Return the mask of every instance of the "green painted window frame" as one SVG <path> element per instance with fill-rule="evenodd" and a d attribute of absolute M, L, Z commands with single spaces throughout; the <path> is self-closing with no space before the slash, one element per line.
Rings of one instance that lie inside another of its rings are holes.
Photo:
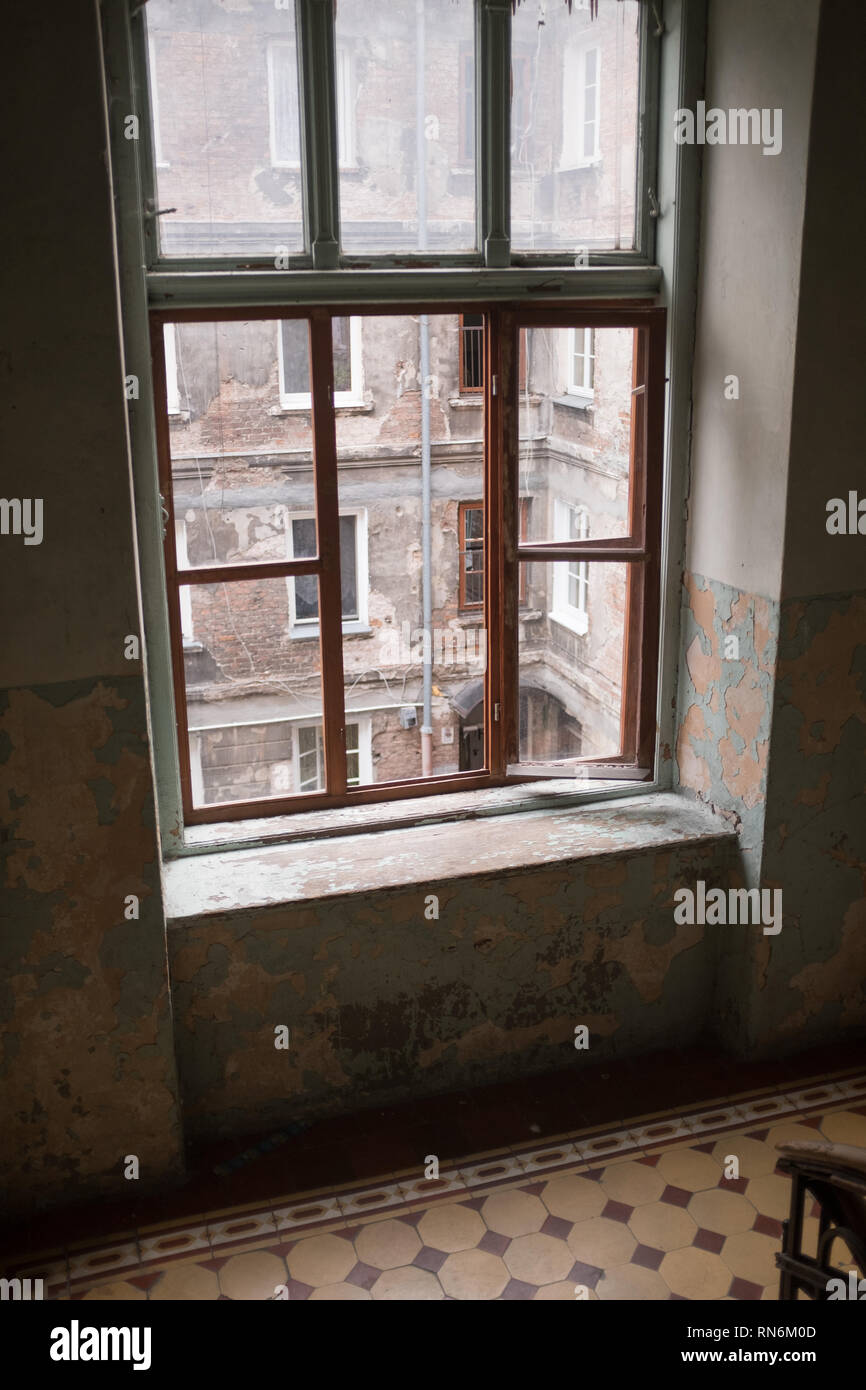
<path fill-rule="evenodd" d="M 355 304 L 412 301 L 561 303 L 582 300 L 650 300 L 668 307 L 669 371 L 677 364 L 666 417 L 666 475 L 659 739 L 671 736 L 670 685 L 675 678 L 679 596 L 674 583 L 682 559 L 682 525 L 671 504 L 683 486 L 687 462 L 680 441 L 687 434 L 697 250 L 699 152 L 687 146 L 666 147 L 663 170 L 659 166 L 661 120 L 702 94 L 706 33 L 706 0 L 641 0 L 641 49 L 635 249 L 628 251 L 592 251 L 577 264 L 564 263 L 561 253 L 511 254 L 509 236 L 510 162 L 509 95 L 511 0 L 475 0 L 477 252 L 457 255 L 355 257 L 340 255 L 333 0 L 295 0 L 302 100 L 301 131 L 305 250 L 280 270 L 265 258 L 160 258 L 147 77 L 146 0 L 99 0 L 118 246 L 125 371 L 138 377 L 139 395 L 128 402 L 133 486 L 140 565 L 144 655 L 163 853 L 168 857 L 202 850 L 184 844 L 162 541 L 163 519 L 158 485 L 148 311 L 279 304 Z M 658 209 L 668 193 L 668 224 L 657 238 Z M 663 769 L 655 784 L 638 784 L 640 794 L 671 781 Z M 138 117 L 137 139 L 127 138 L 129 115 Z M 329 80 L 312 82 L 314 72 Z"/>

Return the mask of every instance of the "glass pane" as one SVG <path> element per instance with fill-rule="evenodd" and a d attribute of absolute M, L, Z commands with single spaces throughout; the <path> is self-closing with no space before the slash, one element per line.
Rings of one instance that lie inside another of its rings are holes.
<path fill-rule="evenodd" d="M 517 251 L 633 248 L 635 241 L 635 201 L 639 71 L 639 0 L 599 0 L 597 18 L 591 18 L 588 4 L 570 7 L 547 0 L 520 0 L 512 26 L 511 183 L 512 247 Z"/>
<path fill-rule="evenodd" d="M 320 645 L 316 630 L 298 635 L 290 630 L 290 598 L 286 579 L 183 586 L 180 597 L 184 631 L 183 660 L 189 723 L 192 795 L 195 807 L 324 790 L 324 766 L 320 734 L 322 710 Z"/>
<path fill-rule="evenodd" d="M 460 316 L 367 315 L 362 322 L 363 362 L 368 405 L 363 412 L 336 411 L 343 592 L 343 654 L 347 724 L 358 728 L 348 772 L 362 785 L 484 768 L 483 682 L 487 648 L 483 606 L 484 398 L 468 404 L 459 397 Z M 425 443 L 429 431 L 430 564 L 423 559 Z M 430 368 L 421 379 L 422 342 L 426 334 Z M 431 624 L 424 639 L 424 591 L 429 593 Z M 425 735 L 425 690 L 432 734 Z"/>
<path fill-rule="evenodd" d="M 620 754 L 626 597 L 627 565 L 565 561 L 550 563 L 522 563 L 527 600 L 519 619 L 520 762 L 615 756 Z"/>
<path fill-rule="evenodd" d="M 307 320 L 287 322 L 252 319 L 217 323 L 188 322 L 166 325 L 174 348 L 174 361 L 166 354 L 170 407 L 173 384 L 177 408 L 169 417 L 172 485 L 176 523 L 177 566 L 183 568 L 273 561 L 316 554 L 311 421 L 308 396 L 289 404 L 280 382 L 290 370 L 295 384 L 309 386 L 308 331 Z M 286 351 L 287 339 L 293 348 L 290 359 Z M 295 524 L 294 518 L 305 516 L 306 522 Z"/>
<path fill-rule="evenodd" d="M 520 392 L 520 495 L 525 499 L 520 538 L 531 542 L 627 537 L 629 532 L 630 472 L 633 426 L 633 378 L 637 330 L 630 328 L 543 328 L 526 330 L 525 380 Z M 635 432 L 643 424 L 635 419 Z"/>
<path fill-rule="evenodd" d="M 303 250 L 303 234 L 297 62 L 294 7 L 261 0 L 230 4 L 222 0 L 147 0 L 146 15 L 158 206 L 174 210 L 159 217 L 161 252 L 167 256 L 258 254 L 274 257 Z"/>
<path fill-rule="evenodd" d="M 356 254 L 412 251 L 427 248 L 443 251 L 471 250 L 475 247 L 474 52 L 474 8 L 471 0 L 392 0 L 376 7 L 374 18 L 368 0 L 340 0 L 336 13 L 337 106 L 342 242 L 345 251 Z"/>

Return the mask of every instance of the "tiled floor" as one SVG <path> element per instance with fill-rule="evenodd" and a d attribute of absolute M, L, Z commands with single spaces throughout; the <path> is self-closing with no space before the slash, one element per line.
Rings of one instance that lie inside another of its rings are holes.
<path fill-rule="evenodd" d="M 162 1225 L 141 1226 L 93 1246 L 81 1241 L 36 1258 L 6 1262 L 6 1272 L 46 1280 L 46 1298 L 100 1300 L 325 1299 L 440 1300 L 543 1299 L 667 1300 L 776 1299 L 779 1282 L 774 1261 L 788 1204 L 789 1180 L 776 1172 L 776 1144 L 789 1138 L 824 1139 L 866 1147 L 866 1074 L 846 1074 L 796 1089 L 754 1091 L 714 1106 L 641 1117 L 624 1127 L 585 1130 L 440 1165 L 439 1179 L 425 1178 L 423 1163 L 375 1182 L 332 1187 Z M 805 1249 L 814 1241 L 818 1224 L 814 1208 L 807 1222 Z M 832 1257 L 847 1269 L 848 1251 L 835 1249 Z"/>

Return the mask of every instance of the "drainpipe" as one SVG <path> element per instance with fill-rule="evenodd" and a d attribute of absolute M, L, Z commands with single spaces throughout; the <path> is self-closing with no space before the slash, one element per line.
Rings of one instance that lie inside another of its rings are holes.
<path fill-rule="evenodd" d="M 431 482 L 430 433 L 430 349 L 428 316 L 423 314 L 419 323 L 419 360 L 421 380 L 422 550 L 422 625 L 424 633 L 423 662 L 423 709 L 421 735 L 422 776 L 430 776 L 433 770 L 432 683 L 433 642 L 432 613 Z M 427 249 L 426 155 L 425 134 L 425 37 L 424 0 L 416 0 L 416 170 L 418 213 L 418 250 Z"/>

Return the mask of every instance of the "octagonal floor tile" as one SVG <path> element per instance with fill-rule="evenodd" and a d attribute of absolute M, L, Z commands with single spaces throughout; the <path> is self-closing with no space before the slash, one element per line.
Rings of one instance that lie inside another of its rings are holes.
<path fill-rule="evenodd" d="M 562 1280 L 574 1264 L 574 1257 L 564 1240 L 540 1233 L 534 1233 L 514 1239 L 502 1257 L 513 1278 L 538 1286 Z"/>
<path fill-rule="evenodd" d="M 637 1241 L 626 1224 L 603 1217 L 595 1217 L 574 1227 L 566 1242 L 574 1258 L 582 1263 L 606 1270 L 629 1260 L 637 1245 Z"/>
<path fill-rule="evenodd" d="M 182 1301 L 204 1301 L 217 1300 L 221 1292 L 216 1273 L 195 1264 L 174 1264 L 166 1270 L 159 1281 L 149 1289 L 150 1300 Z M 264 1293 L 258 1296 L 264 1298 L 272 1295 L 274 1285 L 286 1281 L 285 1268 L 282 1262 L 278 1262 L 281 1271 Z"/>
<path fill-rule="evenodd" d="M 425 1246 L 448 1253 L 455 1253 L 462 1250 L 475 1248 L 484 1235 L 486 1227 L 479 1213 L 461 1204 L 450 1203 L 435 1207 L 425 1212 L 418 1225 L 418 1232 Z"/>
<path fill-rule="evenodd" d="M 722 1173 L 718 1163 L 708 1154 L 686 1147 L 668 1151 L 661 1156 L 657 1169 L 666 1184 L 692 1192 L 697 1192 L 717 1186 Z"/>
<path fill-rule="evenodd" d="M 105 1284 L 90 1290 L 83 1295 L 83 1301 L 146 1301 L 147 1296 L 143 1289 L 124 1281 L 113 1283 Z M 196 1296 L 186 1294 L 187 1298 Z M 218 1289 L 217 1294 L 212 1296 L 218 1297 Z M 61 1296 L 65 1299 L 69 1296 Z"/>
<path fill-rule="evenodd" d="M 772 1173 L 749 1179 L 745 1194 L 759 1213 L 780 1220 L 785 1219 L 789 1213 L 791 1194 L 791 1179 L 780 1174 Z"/>
<path fill-rule="evenodd" d="M 624 1264 L 608 1270 L 598 1284 L 596 1292 L 599 1299 L 605 1301 L 613 1301 L 626 1300 L 631 1301 L 668 1300 L 669 1294 L 668 1287 L 657 1272 L 643 1267 Z"/>
<path fill-rule="evenodd" d="M 365 1264 L 383 1270 L 409 1265 L 422 1247 L 422 1242 L 416 1230 L 405 1222 L 392 1219 L 365 1225 L 354 1241 L 359 1259 Z"/>
<path fill-rule="evenodd" d="M 575 1292 L 576 1284 L 568 1279 L 540 1287 L 534 1296 L 534 1301 L 588 1301 L 597 1300 L 597 1294 L 592 1290 L 587 1290 L 587 1298 L 580 1300 L 576 1299 Z"/>
<path fill-rule="evenodd" d="M 309 1301 L 368 1301 L 372 1300 L 372 1294 L 367 1290 L 355 1284 L 342 1282 L 320 1287 L 313 1290 L 309 1297 Z"/>
<path fill-rule="evenodd" d="M 537 1196 L 517 1190 L 495 1193 L 485 1200 L 481 1212 L 484 1222 L 490 1230 L 502 1235 L 516 1237 L 539 1231 L 547 1218 L 548 1212 Z"/>
<path fill-rule="evenodd" d="M 755 1140 L 743 1135 L 730 1135 L 717 1142 L 713 1150 L 713 1156 L 722 1167 L 723 1172 L 729 1154 L 737 1157 L 739 1168 L 739 1177 L 744 1178 L 758 1177 L 773 1172 L 779 1156 L 768 1142 Z"/>
<path fill-rule="evenodd" d="M 231 1257 L 220 1269 L 219 1278 L 221 1292 L 233 1300 L 265 1300 L 273 1298 L 275 1287 L 286 1283 L 286 1267 L 283 1258 L 266 1251 L 255 1251 Z"/>
<path fill-rule="evenodd" d="M 697 1223 L 684 1209 L 660 1202 L 656 1202 L 637 1207 L 627 1224 L 641 1244 L 667 1251 L 690 1245 L 697 1231 Z"/>
<path fill-rule="evenodd" d="M 406 1267 L 384 1271 L 372 1287 L 373 1300 L 392 1301 L 431 1301 L 444 1299 L 444 1293 L 435 1275 L 428 1271 L 412 1266 Z"/>
<path fill-rule="evenodd" d="M 599 1183 L 609 1198 L 634 1206 L 658 1200 L 666 1184 L 659 1174 L 658 1168 L 631 1160 L 607 1166 Z"/>
<path fill-rule="evenodd" d="M 688 1210 L 700 1227 L 725 1235 L 750 1230 L 754 1224 L 757 1213 L 753 1205 L 745 1196 L 723 1188 L 716 1188 L 695 1194 L 689 1203 Z"/>
<path fill-rule="evenodd" d="M 607 1196 L 598 1182 L 578 1175 L 572 1175 L 547 1181 L 540 1197 L 550 1213 L 557 1217 L 575 1222 L 584 1220 L 599 1215 L 606 1204 Z"/>
<path fill-rule="evenodd" d="M 829 1142 L 847 1144 L 866 1148 L 866 1116 L 846 1111 L 840 1111 L 823 1116 L 821 1120 L 821 1133 Z M 819 1137 L 816 1131 L 815 1138 Z"/>
<path fill-rule="evenodd" d="M 778 1269 L 775 1262 L 775 1254 L 780 1248 L 780 1242 L 774 1238 L 755 1231 L 747 1231 L 728 1236 L 721 1252 L 721 1257 L 734 1275 L 763 1286 L 778 1278 Z"/>
<path fill-rule="evenodd" d="M 659 1274 L 672 1292 L 691 1300 L 718 1300 L 726 1295 L 732 1282 L 731 1271 L 718 1255 L 692 1247 L 667 1253 L 659 1267 Z"/>
<path fill-rule="evenodd" d="M 351 1242 L 333 1235 L 323 1235 L 302 1240 L 290 1251 L 286 1260 L 291 1277 L 300 1282 L 317 1287 L 342 1282 L 357 1262 L 358 1258 Z"/>
<path fill-rule="evenodd" d="M 439 1279 L 445 1293 L 457 1299 L 477 1301 L 497 1299 L 510 1279 L 509 1271 L 500 1257 L 481 1250 L 471 1250 L 449 1255 L 439 1272 Z"/>

